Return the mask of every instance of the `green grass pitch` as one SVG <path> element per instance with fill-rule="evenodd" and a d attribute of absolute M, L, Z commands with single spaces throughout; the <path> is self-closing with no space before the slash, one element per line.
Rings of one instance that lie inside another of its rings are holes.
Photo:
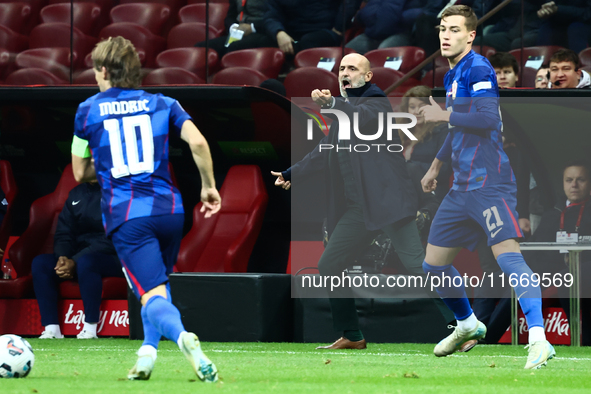
<path fill-rule="evenodd" d="M 469 353 L 437 358 L 432 354 L 433 344 L 369 344 L 366 351 L 320 351 L 314 349 L 317 344 L 283 343 L 203 343 L 203 348 L 220 370 L 220 383 L 206 384 L 196 380 L 188 363 L 176 345 L 167 341 L 161 343 L 156 367 L 149 381 L 128 381 L 125 376 L 136 360 L 135 352 L 142 342 L 122 339 L 79 340 L 75 339 L 53 340 L 29 339 L 37 357 L 31 375 L 23 379 L 0 379 L 0 393 L 67 393 L 116 393 L 176 394 L 187 393 L 363 393 L 521 393 L 576 393 L 591 392 L 591 348 L 556 347 L 557 357 L 549 362 L 547 367 L 535 371 L 523 370 L 527 353 L 522 346 L 492 345 L 476 347 Z"/>

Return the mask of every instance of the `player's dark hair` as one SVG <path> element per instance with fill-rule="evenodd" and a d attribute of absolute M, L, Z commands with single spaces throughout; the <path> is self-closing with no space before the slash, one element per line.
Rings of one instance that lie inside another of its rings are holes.
<path fill-rule="evenodd" d="M 572 167 L 582 167 L 585 169 L 587 177 L 591 177 L 591 164 L 588 160 L 584 159 L 574 159 L 567 162 L 567 163 L 563 168 L 562 174 L 563 172 L 563 175 L 567 168 Z"/>
<path fill-rule="evenodd" d="M 137 52 L 133 44 L 128 40 L 120 36 L 116 37 L 110 37 L 98 43 L 95 47 L 92 52 L 93 67 L 97 70 L 101 70 L 102 66 L 106 68 L 108 76 L 107 77 L 112 87 L 137 88 L 141 82 L 141 63 Z"/>
<path fill-rule="evenodd" d="M 442 14 L 441 19 L 451 16 L 463 16 L 465 19 L 465 25 L 468 31 L 475 31 L 476 29 L 478 20 L 474 12 L 471 7 L 464 5 L 455 5 L 446 9 Z"/>
<path fill-rule="evenodd" d="M 576 72 L 581 66 L 579 57 L 577 53 L 569 49 L 560 49 L 554 53 L 550 59 L 550 63 L 568 62 L 572 62 L 575 67 Z"/>
<path fill-rule="evenodd" d="M 498 52 L 488 57 L 488 59 L 492 66 L 496 69 L 502 69 L 506 67 L 512 67 L 513 71 L 517 75 L 519 71 L 519 68 L 517 60 L 514 56 L 507 52 Z"/>

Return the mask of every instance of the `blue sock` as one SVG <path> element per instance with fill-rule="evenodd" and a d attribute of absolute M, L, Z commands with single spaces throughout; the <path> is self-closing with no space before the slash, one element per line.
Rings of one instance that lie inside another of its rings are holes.
<path fill-rule="evenodd" d="M 452 265 L 442 266 L 432 266 L 424 261 L 422 266 L 425 273 L 428 273 L 432 276 L 442 278 L 441 285 L 435 289 L 443 301 L 450 309 L 454 314 L 456 320 L 463 320 L 469 317 L 473 312 L 465 291 L 463 280 L 458 271 Z M 460 286 L 454 286 L 453 283 L 460 284 Z"/>
<path fill-rule="evenodd" d="M 142 306 L 141 310 L 142 324 L 143 322 L 144 338 L 143 345 L 148 345 L 158 349 L 158 345 L 161 338 L 161 334 L 160 334 L 155 326 L 151 324 L 147 314 L 146 307 Z"/>
<path fill-rule="evenodd" d="M 145 305 L 146 313 L 150 322 L 158 331 L 163 336 L 176 343 L 181 333 L 185 330 L 181 320 L 181 316 L 180 313 L 176 307 L 161 296 L 152 296 Z"/>
<path fill-rule="evenodd" d="M 521 253 L 510 252 L 499 255 L 497 259 L 498 264 L 506 275 L 512 282 L 517 281 L 517 285 L 514 289 L 519 301 L 522 310 L 525 316 L 529 328 L 538 326 L 544 327 L 542 308 L 541 292 L 540 287 L 532 284 L 532 278 L 533 272 L 526 263 Z M 522 286 L 522 278 L 527 278 L 529 283 L 528 286 Z"/>

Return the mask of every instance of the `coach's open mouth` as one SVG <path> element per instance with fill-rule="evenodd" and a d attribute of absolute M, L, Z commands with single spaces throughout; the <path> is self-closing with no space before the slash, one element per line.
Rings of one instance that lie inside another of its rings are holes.
<path fill-rule="evenodd" d="M 346 88 L 351 85 L 350 81 L 348 80 L 343 79 L 341 82 L 344 89 L 345 88 Z"/>

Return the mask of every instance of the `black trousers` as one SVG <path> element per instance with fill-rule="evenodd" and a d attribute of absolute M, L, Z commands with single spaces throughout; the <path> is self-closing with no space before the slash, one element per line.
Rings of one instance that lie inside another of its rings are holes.
<path fill-rule="evenodd" d="M 364 221 L 362 207 L 357 204 L 350 204 L 347 210 L 338 223 L 330 238 L 325 250 L 320 259 L 318 265 L 319 273 L 323 276 L 336 275 L 340 276 L 343 269 L 352 262 L 356 255 L 367 247 L 379 231 L 367 231 Z M 402 262 L 411 275 L 424 275 L 422 265 L 425 255 L 414 217 L 409 217 L 381 229 L 390 237 L 393 246 Z M 351 294 L 350 289 L 342 288 L 334 292 L 334 296 L 330 297 L 330 303 L 335 331 L 359 330 L 359 323 L 354 299 L 346 296 Z M 447 321 L 453 320 L 453 315 L 445 306 L 441 300 L 437 299 L 442 313 L 447 312 L 444 316 Z"/>

